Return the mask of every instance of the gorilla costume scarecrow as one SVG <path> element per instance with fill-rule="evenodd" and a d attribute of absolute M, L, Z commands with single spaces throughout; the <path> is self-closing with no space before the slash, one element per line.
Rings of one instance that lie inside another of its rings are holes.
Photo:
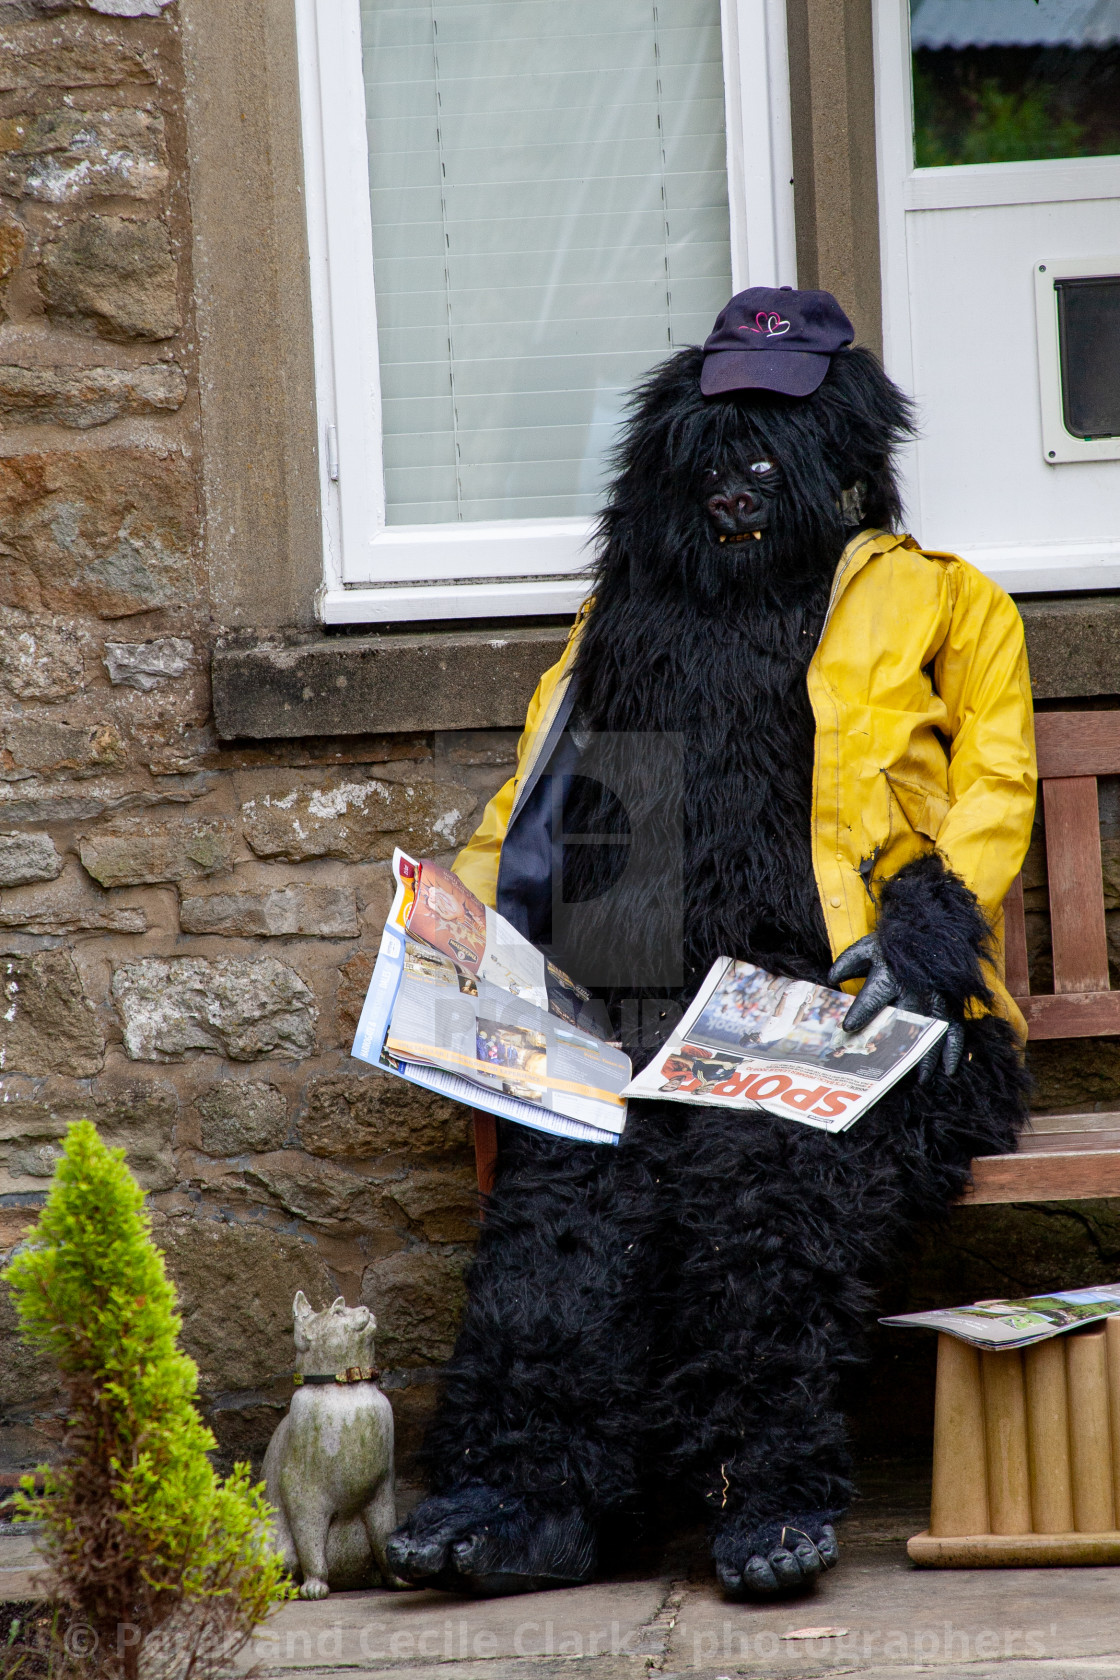
<path fill-rule="evenodd" d="M 426 1448 L 432 1491 L 389 1544 L 392 1566 L 415 1584 L 492 1594 L 583 1582 L 609 1563 L 657 1489 L 706 1512 L 718 1577 L 733 1599 L 801 1592 L 838 1558 L 833 1524 L 853 1492 L 837 1390 L 874 1306 L 873 1285 L 917 1220 L 942 1213 L 964 1186 L 972 1155 L 1011 1150 L 1026 1112 L 1019 1016 L 1001 981 L 1001 903 L 1025 856 L 1036 793 L 1030 696 L 1020 619 L 1008 597 L 968 564 L 895 533 L 901 508 L 891 456 L 911 430 L 909 407 L 828 293 L 755 288 L 732 299 L 705 345 L 672 355 L 635 394 L 604 516 L 594 594 L 531 704 L 515 777 L 494 797 L 455 871 L 594 994 L 638 1066 L 648 1060 L 717 956 L 745 959 L 777 974 L 836 984 L 867 977 L 845 1024 L 854 1031 L 890 1001 L 949 1018 L 950 1029 L 927 1061 L 839 1136 L 763 1113 L 635 1101 L 618 1148 L 557 1139 L 502 1122 L 497 1173 L 469 1283 L 465 1318 Z M 626 866 L 626 846 L 673 800 L 649 766 L 656 741 L 677 766 L 677 842 L 645 846 L 641 869 Z M 586 773 L 589 740 L 607 742 L 612 774 Z M 657 961 L 675 949 L 677 977 L 667 988 Z M 581 917 L 557 918 L 555 904 L 580 904 Z"/>

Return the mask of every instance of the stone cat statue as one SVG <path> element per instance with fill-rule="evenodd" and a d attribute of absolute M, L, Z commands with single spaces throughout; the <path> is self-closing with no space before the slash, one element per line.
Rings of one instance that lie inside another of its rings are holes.
<path fill-rule="evenodd" d="M 403 1586 L 386 1562 L 385 1541 L 396 1524 L 393 1459 L 394 1421 L 389 1401 L 378 1387 L 373 1338 L 376 1322 L 368 1307 L 347 1308 L 341 1296 L 323 1312 L 315 1312 L 301 1290 L 293 1302 L 297 1386 L 288 1413 L 273 1434 L 262 1465 L 267 1495 L 273 1507 L 275 1540 L 291 1575 L 301 1580 L 300 1597 L 319 1600 L 330 1592 L 373 1585 Z"/>

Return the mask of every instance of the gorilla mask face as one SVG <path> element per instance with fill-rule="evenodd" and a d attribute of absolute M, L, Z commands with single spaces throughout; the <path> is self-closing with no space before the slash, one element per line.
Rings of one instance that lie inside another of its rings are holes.
<path fill-rule="evenodd" d="M 800 398 L 755 390 L 705 397 L 700 390 L 701 351 L 690 348 L 670 358 L 636 391 L 615 460 L 616 474 L 600 529 L 604 540 L 597 586 L 608 595 L 621 586 L 650 601 L 687 598 L 691 607 L 726 613 L 757 592 L 784 594 L 831 575 L 848 538 L 861 526 L 894 526 L 901 512 L 892 458 L 898 443 L 912 431 L 909 404 L 869 352 L 857 349 L 835 353 L 823 384 L 811 396 Z"/>
<path fill-rule="evenodd" d="M 729 461 L 704 469 L 704 478 L 711 491 L 706 503 L 712 538 L 720 544 L 737 545 L 751 541 L 759 541 L 777 514 L 781 487 L 781 470 L 775 461 L 766 456 L 741 464 Z"/>

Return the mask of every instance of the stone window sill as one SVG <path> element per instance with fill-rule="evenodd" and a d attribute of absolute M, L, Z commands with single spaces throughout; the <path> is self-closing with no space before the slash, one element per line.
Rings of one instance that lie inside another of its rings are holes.
<path fill-rule="evenodd" d="M 327 637 L 286 638 L 242 633 L 216 648 L 212 660 L 213 706 L 218 735 L 223 740 L 522 727 L 528 703 L 543 672 L 561 656 L 569 626 L 526 628 Z"/>
<path fill-rule="evenodd" d="M 214 711 L 219 737 L 227 740 L 520 727 L 539 677 L 560 656 L 568 632 L 564 625 L 494 630 L 441 631 L 357 636 L 278 637 L 244 632 L 217 647 L 212 664 Z M 1120 595 L 1081 596 L 1021 600 L 1036 701 L 1120 695 Z"/>

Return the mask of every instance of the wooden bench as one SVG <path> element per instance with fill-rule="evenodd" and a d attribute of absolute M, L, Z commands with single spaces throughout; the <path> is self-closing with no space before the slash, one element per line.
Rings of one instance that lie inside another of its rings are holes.
<path fill-rule="evenodd" d="M 1120 1035 L 1120 992 L 1110 989 L 1096 778 L 1120 773 L 1120 711 L 1041 713 L 1035 719 L 1042 806 L 1046 837 L 1054 986 L 1052 994 L 1031 993 L 1028 969 L 1023 883 L 1020 875 L 1005 901 L 1006 983 L 1026 1019 L 1030 1041 Z M 1033 1117 L 1016 1154 L 981 1157 L 972 1162 L 973 1183 L 962 1199 L 967 1204 L 1084 1199 L 1120 1196 L 1120 1112 Z"/>
<path fill-rule="evenodd" d="M 1017 879 L 1005 902 L 1006 982 L 1026 1019 L 1030 1041 L 1120 1035 L 1120 992 L 1110 989 L 1096 777 L 1120 773 L 1120 712 L 1039 713 L 1035 721 L 1047 853 L 1054 982 L 1050 995 L 1030 992 L 1022 876 Z M 973 1182 L 961 1201 L 970 1204 L 1083 1199 L 1120 1196 L 1120 1111 L 1033 1117 L 1016 1153 L 978 1158 L 972 1162 Z M 475 1110 L 474 1135 L 479 1188 L 485 1195 L 492 1189 L 497 1150 L 495 1118 Z"/>

